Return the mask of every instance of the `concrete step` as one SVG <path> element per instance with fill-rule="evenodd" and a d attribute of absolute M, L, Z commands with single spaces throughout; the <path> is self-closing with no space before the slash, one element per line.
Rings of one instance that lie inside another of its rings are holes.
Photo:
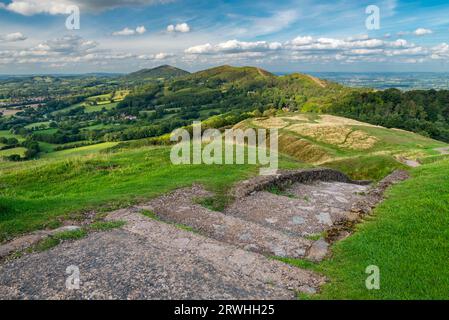
<path fill-rule="evenodd" d="M 216 240 L 225 242 L 237 246 L 246 250 L 263 254 L 282 257 L 301 258 L 305 258 L 313 242 L 304 238 L 291 236 L 279 231 L 268 228 L 262 225 L 218 212 L 212 211 L 199 205 L 194 203 L 195 198 L 202 198 L 212 195 L 201 187 L 196 185 L 191 188 L 181 189 L 169 194 L 156 199 L 146 205 L 137 207 L 139 209 L 148 210 L 154 213 L 163 221 L 172 223 L 181 224 L 192 228 L 200 234 Z"/>
<path fill-rule="evenodd" d="M 365 185 L 359 185 L 350 183 L 313 181 L 309 183 L 295 183 L 280 193 L 274 193 L 266 191 L 256 191 L 245 197 L 240 198 L 225 210 L 225 214 L 253 222 L 278 231 L 285 232 L 291 235 L 302 237 L 319 234 L 330 229 L 337 223 L 349 218 L 352 205 L 364 197 L 364 193 L 370 188 Z"/>
<path fill-rule="evenodd" d="M 129 210 L 120 210 L 109 215 L 108 219 L 127 222 L 123 229 L 134 234 L 144 237 L 152 246 L 165 249 L 168 253 L 177 252 L 210 266 L 218 274 L 210 276 L 219 278 L 223 275 L 233 279 L 239 279 L 242 285 L 250 284 L 263 288 L 256 295 L 248 298 L 266 298 L 275 299 L 294 298 L 295 292 L 314 293 L 324 284 L 325 278 L 313 272 L 290 266 L 259 254 L 240 249 L 234 246 L 187 231 L 179 229 L 178 227 L 148 218 L 143 215 L 137 210 L 133 212 Z M 180 265 L 178 261 L 179 272 L 185 272 L 196 269 L 191 265 Z"/>

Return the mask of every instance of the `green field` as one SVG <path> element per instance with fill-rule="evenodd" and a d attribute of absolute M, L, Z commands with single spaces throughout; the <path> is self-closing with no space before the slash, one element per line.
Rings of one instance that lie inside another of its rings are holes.
<path fill-rule="evenodd" d="M 75 104 L 63 109 L 52 112 L 51 115 L 56 116 L 56 115 L 60 115 L 66 113 L 71 110 L 75 109 L 79 107 L 84 107 L 86 103 L 82 102 L 80 103 Z"/>
<path fill-rule="evenodd" d="M 36 133 L 41 134 L 51 135 L 55 134 L 58 130 L 57 128 L 47 128 L 49 129 L 45 129 L 36 131 Z"/>
<path fill-rule="evenodd" d="M 83 156 L 94 153 L 97 153 L 101 151 L 112 147 L 116 145 L 118 143 L 112 142 L 106 142 L 108 143 L 104 143 L 76 148 L 75 148 L 59 151 L 52 152 L 48 154 L 41 155 L 41 159 L 62 159 L 68 157 Z"/>
<path fill-rule="evenodd" d="M 19 141 L 23 141 L 24 139 L 24 138 L 18 135 L 16 135 L 11 133 L 7 130 L 0 130 L 0 137 L 11 138 L 15 138 L 19 140 Z"/>
<path fill-rule="evenodd" d="M 85 111 L 86 113 L 99 112 L 103 110 L 103 109 L 110 110 L 115 108 L 118 104 L 119 103 L 112 103 L 108 102 L 104 104 L 92 105 L 86 105 L 85 107 Z"/>
<path fill-rule="evenodd" d="M 122 101 L 129 93 L 131 91 L 127 90 L 118 90 L 114 92 L 114 95 L 111 93 L 100 95 L 90 97 L 86 99 L 86 101 L 93 102 L 95 102 L 100 105 L 101 104 L 105 104 L 109 103 Z"/>
<path fill-rule="evenodd" d="M 18 147 L 16 148 L 4 150 L 0 150 L 0 158 L 3 157 L 5 157 L 16 154 L 20 155 L 22 157 L 24 156 L 26 149 L 21 147 Z"/>
<path fill-rule="evenodd" d="M 27 126 L 24 127 L 27 129 L 35 129 L 39 128 L 43 126 L 46 130 L 49 127 L 50 121 L 45 121 L 47 122 L 39 122 L 27 125 Z"/>

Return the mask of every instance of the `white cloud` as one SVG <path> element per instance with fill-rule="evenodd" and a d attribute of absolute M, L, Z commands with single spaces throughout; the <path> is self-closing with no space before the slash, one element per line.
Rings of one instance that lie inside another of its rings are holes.
<path fill-rule="evenodd" d="M 206 43 L 208 44 L 199 45 L 191 47 L 185 50 L 185 53 L 190 54 L 202 54 L 209 53 L 213 52 L 214 48 L 210 43 Z"/>
<path fill-rule="evenodd" d="M 180 23 L 182 24 L 171 25 L 167 26 L 167 32 L 173 33 L 174 32 L 187 33 L 191 31 L 191 30 L 190 26 L 186 23 Z"/>
<path fill-rule="evenodd" d="M 310 36 L 299 36 L 291 41 L 291 44 L 295 46 L 309 45 L 310 44 L 313 42 L 313 38 Z"/>
<path fill-rule="evenodd" d="M 146 55 L 140 55 L 139 54 L 138 59 L 143 60 L 164 60 L 175 56 L 174 54 L 170 53 L 161 52 L 161 53 Z"/>
<path fill-rule="evenodd" d="M 431 58 L 436 60 L 445 59 L 449 59 L 449 45 L 446 43 L 442 43 L 438 45 L 431 48 L 432 54 L 431 53 Z"/>
<path fill-rule="evenodd" d="M 254 52 L 261 52 L 274 51 L 278 50 L 282 48 L 282 44 L 278 42 L 268 42 L 264 41 L 250 42 L 246 42 L 235 40 L 230 40 L 225 42 L 219 43 L 215 45 L 211 45 L 210 43 L 205 44 L 191 47 L 185 50 L 185 53 L 190 54 L 203 54 L 226 53 L 231 53 Z"/>
<path fill-rule="evenodd" d="M 138 26 L 135 30 L 127 27 L 122 30 L 118 31 L 112 33 L 113 36 L 130 36 L 138 34 L 141 35 L 145 33 L 147 31 L 145 27 L 143 26 Z"/>
<path fill-rule="evenodd" d="M 406 40 L 402 39 L 398 39 L 394 41 L 389 43 L 390 46 L 395 47 L 405 47 L 409 46 L 408 42 Z"/>
<path fill-rule="evenodd" d="M 19 32 L 14 32 L 16 33 L 12 33 L 4 35 L 0 35 L 0 41 L 11 42 L 23 41 L 27 39 L 27 37 L 23 35 L 23 34 Z"/>
<path fill-rule="evenodd" d="M 8 4 L 4 4 L 0 7 L 8 10 L 14 12 L 27 16 L 44 13 L 53 15 L 62 14 L 66 14 L 68 7 L 75 5 L 79 7 L 83 11 L 100 11 L 122 7 L 129 6 L 138 6 L 172 2 L 171 0 L 13 0 Z"/>
<path fill-rule="evenodd" d="M 136 32 L 139 34 L 143 34 L 147 31 L 145 27 L 146 26 L 139 26 L 136 28 Z"/>
<path fill-rule="evenodd" d="M 125 66 L 136 66 L 142 63 L 155 63 L 166 60 L 175 63 L 186 63 L 190 65 L 213 64 L 238 64 L 242 65 L 291 63 L 297 61 L 306 63 L 321 64 L 388 63 L 421 63 L 433 60 L 449 60 L 449 45 L 445 43 L 432 47 L 418 46 L 403 39 L 388 41 L 384 39 L 368 38 L 364 36 L 347 37 L 342 39 L 325 37 L 317 38 L 310 36 L 300 36 L 286 42 L 248 41 L 231 40 L 217 43 L 207 43 L 189 47 L 182 53 L 171 53 L 163 52 L 143 53 L 137 48 L 121 51 L 119 45 L 106 50 L 96 42 L 72 35 L 46 41 L 25 49 L 12 49 L 0 50 L 0 65 L 18 66 L 19 64 L 46 67 L 64 66 L 67 70 L 79 70 L 83 67 L 101 66 L 112 70 Z M 137 29 L 126 28 L 118 32 L 122 33 L 138 35 Z"/>
<path fill-rule="evenodd" d="M 430 58 L 429 48 L 418 46 L 403 39 L 391 41 L 384 39 L 371 38 L 365 35 L 359 35 L 342 39 L 325 37 L 317 38 L 310 36 L 300 36 L 284 43 L 260 41 L 250 42 L 231 40 L 215 44 L 208 43 L 190 47 L 185 50 L 185 54 L 197 56 L 207 55 L 208 63 L 212 61 L 216 63 L 229 63 L 229 61 L 242 61 L 242 63 L 251 63 L 275 61 L 303 61 L 317 63 L 330 63 L 334 62 L 347 63 L 365 62 L 369 63 L 390 62 L 404 62 L 407 58 L 418 63 Z"/>
<path fill-rule="evenodd" d="M 136 31 L 127 27 L 122 30 L 118 31 L 112 33 L 113 36 L 128 36 L 133 35 L 137 32 Z"/>
<path fill-rule="evenodd" d="M 413 33 L 417 36 L 421 36 L 431 34 L 433 33 L 433 31 L 429 29 L 421 28 L 416 29 Z"/>

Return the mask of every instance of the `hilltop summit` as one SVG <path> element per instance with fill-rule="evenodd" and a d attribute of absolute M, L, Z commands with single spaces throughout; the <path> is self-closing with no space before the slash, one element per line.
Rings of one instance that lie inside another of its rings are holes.
<path fill-rule="evenodd" d="M 126 78 L 139 79 L 160 79 L 158 78 L 169 79 L 189 75 L 189 72 L 169 65 L 163 65 L 155 68 L 149 69 L 143 69 L 136 72 L 130 73 Z"/>

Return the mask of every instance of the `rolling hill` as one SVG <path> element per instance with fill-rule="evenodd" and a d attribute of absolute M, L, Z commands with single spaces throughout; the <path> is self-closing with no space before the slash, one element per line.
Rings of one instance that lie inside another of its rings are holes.
<path fill-rule="evenodd" d="M 279 112 L 277 116 L 251 119 L 246 120 L 236 125 L 235 128 L 275 128 L 279 130 L 279 151 L 300 161 L 314 165 L 324 166 L 342 170 L 356 179 L 380 179 L 396 168 L 400 168 L 411 161 L 421 162 L 424 158 L 439 154 L 436 148 L 445 146 L 446 144 L 408 131 L 396 129 L 390 129 L 346 118 L 331 115 L 306 113 Z"/>
<path fill-rule="evenodd" d="M 189 75 L 190 73 L 186 71 L 172 66 L 167 65 L 163 65 L 158 67 L 150 69 L 143 69 L 133 73 L 128 74 L 125 78 L 129 80 L 129 79 L 136 80 L 143 80 L 166 79 L 170 79 L 183 76 Z"/>

